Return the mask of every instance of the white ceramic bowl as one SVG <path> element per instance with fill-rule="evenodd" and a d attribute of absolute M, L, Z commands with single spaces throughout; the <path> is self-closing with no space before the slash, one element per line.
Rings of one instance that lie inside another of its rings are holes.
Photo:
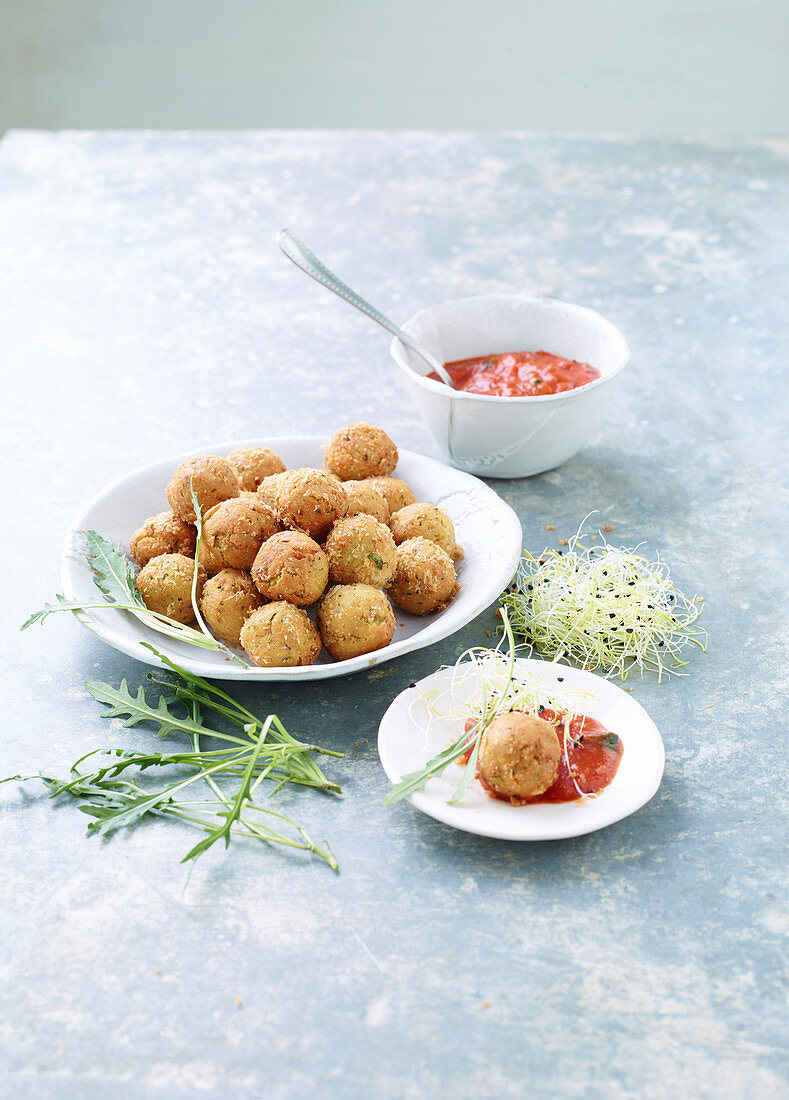
<path fill-rule="evenodd" d="M 578 389 L 543 396 L 509 398 L 474 394 L 456 390 L 428 378 L 429 366 L 395 337 L 390 351 L 403 373 L 415 403 L 450 464 L 467 472 L 490 477 L 512 478 L 532 475 L 558 466 L 577 453 L 597 427 L 611 400 L 610 383 L 629 361 L 629 349 L 621 331 L 595 311 L 552 298 L 496 295 L 454 300 L 420 311 L 402 327 L 443 362 L 516 351 L 538 350 L 589 363 L 601 372 L 600 378 Z"/>

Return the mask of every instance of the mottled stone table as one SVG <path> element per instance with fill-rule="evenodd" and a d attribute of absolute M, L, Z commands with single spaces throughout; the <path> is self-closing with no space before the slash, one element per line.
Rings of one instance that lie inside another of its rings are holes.
<path fill-rule="evenodd" d="M 287 803 L 339 855 L 341 874 L 300 856 L 241 844 L 198 862 L 189 880 L 179 860 L 195 838 L 189 829 L 155 822 L 105 842 L 85 838 L 85 816 L 45 799 L 35 785 L 2 787 L 2 1094 L 6 1096 L 425 1097 L 433 1096 L 774 1097 L 787 1094 L 784 941 L 786 934 L 786 523 L 787 147 L 779 143 L 741 146 L 552 137 L 321 133 L 13 134 L 0 147 L 0 307 L 3 348 L 4 543 L 3 774 L 64 768 L 80 754 L 117 737 L 81 686 L 86 677 L 140 681 L 143 667 L 105 647 L 66 615 L 20 636 L 17 625 L 56 590 L 60 537 L 79 505 L 111 479 L 148 460 L 220 439 L 293 432 L 326 433 L 349 419 L 371 418 L 407 447 L 436 455 L 388 362 L 387 337 L 290 267 L 274 247 L 274 232 L 287 223 L 377 303 L 403 319 L 423 304 L 478 292 L 540 289 L 599 308 L 625 329 L 634 351 L 606 425 L 577 459 L 543 477 L 495 485 L 522 515 L 527 547 L 571 534 L 592 509 L 622 544 L 643 541 L 666 555 L 682 588 L 703 593 L 710 651 L 693 659 L 688 678 L 632 688 L 662 729 L 668 757 L 661 791 L 640 813 L 591 837 L 538 845 L 500 843 L 453 832 L 404 805 L 387 810 L 375 743 L 378 720 L 395 692 L 487 636 L 492 610 L 445 643 L 348 679 L 243 692 L 247 701 L 277 711 L 289 727 L 346 749 L 341 805 L 303 791 Z"/>

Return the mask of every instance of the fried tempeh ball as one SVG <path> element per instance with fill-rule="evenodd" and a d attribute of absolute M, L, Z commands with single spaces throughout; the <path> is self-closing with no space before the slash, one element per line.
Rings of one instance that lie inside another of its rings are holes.
<path fill-rule="evenodd" d="M 196 564 L 194 560 L 178 553 L 160 555 L 151 559 L 138 574 L 134 585 L 148 609 L 182 624 L 191 623 L 196 617 L 192 602 L 192 586 Z M 196 595 L 199 600 L 205 580 L 205 572 L 202 566 L 197 566 L 198 571 Z"/>
<path fill-rule="evenodd" d="M 194 557 L 196 541 L 196 528 L 171 511 L 165 511 L 151 517 L 135 532 L 130 541 L 130 553 L 135 562 L 142 568 L 153 558 L 162 554 L 177 553 L 189 557 Z"/>
<path fill-rule="evenodd" d="M 348 425 L 336 432 L 325 448 L 325 466 L 343 481 L 364 479 L 368 477 L 389 475 L 396 467 L 398 459 L 397 446 L 383 430 L 363 422 L 356 422 Z"/>
<path fill-rule="evenodd" d="M 389 590 L 391 597 L 403 610 L 416 615 L 424 615 L 445 609 L 459 589 L 454 566 L 446 552 L 433 542 L 421 537 L 405 540 L 398 548 L 395 569 Z"/>
<path fill-rule="evenodd" d="M 328 581 L 328 562 L 326 552 L 304 532 L 293 530 L 276 533 L 262 545 L 252 565 L 252 578 L 257 588 L 263 595 L 272 600 L 284 600 L 299 606 L 307 606 L 316 601 L 322 594 Z"/>
<path fill-rule="evenodd" d="M 390 581 L 394 570 L 396 558 L 396 544 L 388 527 L 366 514 L 360 514 L 339 520 L 332 528 L 326 540 L 325 548 L 328 559 L 330 581 L 334 584 L 365 584 L 384 589 Z"/>
<path fill-rule="evenodd" d="M 453 523 L 447 512 L 433 504 L 420 502 L 411 504 L 394 513 L 391 517 L 389 525 L 396 544 L 400 544 L 410 538 L 423 537 L 437 544 L 454 560 L 462 556 L 462 550 L 457 546 Z"/>
<path fill-rule="evenodd" d="M 391 642 L 396 627 L 395 616 L 388 600 L 380 588 L 364 584 L 334 585 L 325 594 L 318 607 L 318 623 L 323 644 L 332 657 L 338 660 L 344 660 L 383 648 Z"/>
<path fill-rule="evenodd" d="M 257 492 L 261 499 L 276 511 L 278 508 L 277 498 L 279 487 L 283 479 L 287 476 L 287 472 L 269 475 L 262 480 L 257 488 Z"/>
<path fill-rule="evenodd" d="M 222 502 L 208 511 L 203 518 L 201 549 L 201 562 L 209 572 L 217 571 L 215 567 L 239 569 L 249 571 L 259 550 L 266 540 L 282 529 L 277 513 L 257 493 L 244 491 L 237 497 Z"/>
<path fill-rule="evenodd" d="M 391 514 L 387 500 L 383 493 L 372 484 L 372 479 L 364 480 L 351 480 L 343 482 L 342 486 L 348 499 L 348 516 L 363 514 L 370 515 L 381 523 L 388 524 Z"/>
<path fill-rule="evenodd" d="M 236 449 L 227 455 L 227 460 L 236 470 L 240 486 L 243 490 L 256 491 L 258 487 L 265 478 L 286 471 L 287 467 L 283 461 L 275 452 L 265 447 L 250 447 Z"/>
<path fill-rule="evenodd" d="M 271 603 L 253 612 L 243 625 L 240 635 L 241 644 L 253 662 L 260 667 L 278 667 L 312 665 L 320 655 L 321 641 L 317 631 L 305 611 L 287 602 L 279 601 Z"/>
<path fill-rule="evenodd" d="M 232 568 L 225 568 L 206 581 L 203 587 L 200 608 L 206 623 L 214 633 L 232 645 L 238 645 L 243 624 L 252 612 L 264 605 L 264 600 L 260 595 L 247 572 Z"/>
<path fill-rule="evenodd" d="M 391 516 L 403 508 L 415 502 L 415 494 L 407 483 L 398 478 L 390 477 L 377 477 L 368 480 L 370 484 L 384 495 L 388 503 Z"/>
<path fill-rule="evenodd" d="M 334 522 L 346 515 L 348 505 L 347 498 L 342 487 L 337 480 L 324 470 L 304 468 L 283 474 L 279 483 L 277 493 L 277 508 L 285 526 L 304 531 L 318 541 L 323 541 Z"/>
<path fill-rule="evenodd" d="M 506 798 L 519 799 L 538 796 L 546 791 L 556 781 L 561 755 L 561 747 L 555 728 L 548 722 L 536 716 L 515 712 L 511 712 L 494 718 L 481 737 L 478 760 L 480 776 L 492 791 Z"/>
<path fill-rule="evenodd" d="M 235 469 L 226 459 L 210 455 L 203 455 L 186 461 L 177 467 L 166 489 L 166 497 L 173 511 L 186 521 L 192 523 L 196 522 L 196 516 L 191 495 L 192 486 L 203 515 L 216 504 L 239 495 L 240 487 Z"/>

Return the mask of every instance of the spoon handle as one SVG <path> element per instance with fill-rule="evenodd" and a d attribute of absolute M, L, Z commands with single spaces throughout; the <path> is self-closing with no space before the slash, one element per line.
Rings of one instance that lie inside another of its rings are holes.
<path fill-rule="evenodd" d="M 298 267 L 328 289 L 372 319 L 399 339 L 426 362 L 448 386 L 454 388 L 454 383 L 442 364 L 436 357 L 415 342 L 413 338 L 343 282 L 318 259 L 310 249 L 287 229 L 283 229 L 278 235 L 277 241 L 282 252 Z"/>

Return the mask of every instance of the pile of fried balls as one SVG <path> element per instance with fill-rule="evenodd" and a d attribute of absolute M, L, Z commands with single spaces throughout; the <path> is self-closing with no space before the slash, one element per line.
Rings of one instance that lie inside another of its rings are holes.
<path fill-rule="evenodd" d="M 135 586 L 149 609 L 185 625 L 196 620 L 192 594 L 195 567 L 197 600 L 202 619 L 221 641 L 242 646 L 254 664 L 264 667 L 311 665 L 324 649 L 338 662 L 380 649 L 391 643 L 397 622 L 390 600 L 406 612 L 420 616 L 444 610 L 459 589 L 454 562 L 462 556 L 449 515 L 434 504 L 417 502 L 410 486 L 392 475 L 398 463 L 398 448 L 383 430 L 365 423 L 352 423 L 337 432 L 325 448 L 325 469 L 305 468 L 289 470 L 275 453 L 264 446 L 239 449 L 223 457 L 203 455 L 179 465 L 165 490 L 170 509 L 148 519 L 130 540 L 131 556 L 140 567 Z M 198 504 L 202 525 L 199 561 L 195 562 L 197 531 L 193 492 Z M 316 626 L 305 609 L 317 603 Z"/>

